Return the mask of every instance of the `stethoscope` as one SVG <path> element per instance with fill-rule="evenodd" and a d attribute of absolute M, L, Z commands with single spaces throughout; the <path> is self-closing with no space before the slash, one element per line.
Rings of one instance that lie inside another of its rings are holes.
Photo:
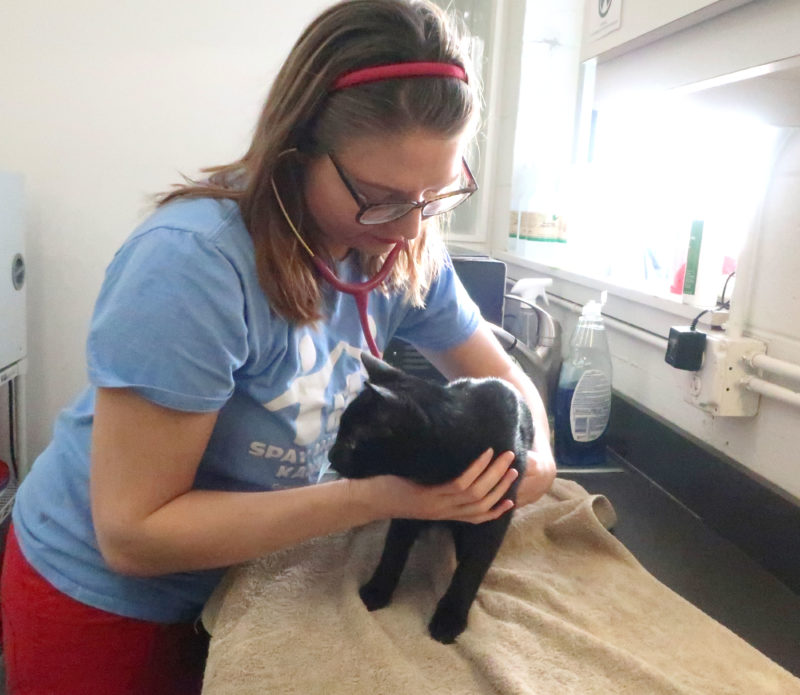
<path fill-rule="evenodd" d="M 346 282 L 340 279 L 326 263 L 315 254 L 302 237 L 292 222 L 284 205 L 273 178 L 271 178 L 272 188 L 279 206 L 287 223 L 300 243 L 309 254 L 313 263 L 325 280 L 338 291 L 352 295 L 355 299 L 362 331 L 372 355 L 381 359 L 381 354 L 370 329 L 367 312 L 369 293 L 383 282 L 392 270 L 400 252 L 406 244 L 406 241 L 397 242 L 387 256 L 382 266 L 372 278 L 360 283 Z M 281 156 L 291 151 L 287 149 Z"/>

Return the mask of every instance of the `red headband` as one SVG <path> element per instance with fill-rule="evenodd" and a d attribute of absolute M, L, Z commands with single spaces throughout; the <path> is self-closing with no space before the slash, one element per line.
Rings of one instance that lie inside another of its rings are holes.
<path fill-rule="evenodd" d="M 460 66 L 452 63 L 430 62 L 405 62 L 369 67 L 355 70 L 340 76 L 334 81 L 329 91 L 335 91 L 363 84 L 391 79 L 415 77 L 447 77 L 456 78 L 468 83 L 466 71 Z"/>

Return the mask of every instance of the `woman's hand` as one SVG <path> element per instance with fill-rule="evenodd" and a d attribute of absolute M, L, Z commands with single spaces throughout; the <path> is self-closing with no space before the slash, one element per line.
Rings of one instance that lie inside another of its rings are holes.
<path fill-rule="evenodd" d="M 523 396 L 531 412 L 535 435 L 532 450 L 528 453 L 526 473 L 518 486 L 516 502 L 517 507 L 534 502 L 549 490 L 556 475 L 556 467 L 550 444 L 550 431 L 546 409 L 538 391 L 530 379 L 509 357 L 500 345 L 486 322 L 482 322 L 473 335 L 461 344 L 442 352 L 422 351 L 425 357 L 450 379 L 463 376 L 480 377 L 490 376 L 503 379 L 516 387 Z"/>
<path fill-rule="evenodd" d="M 544 449 L 538 448 L 528 451 L 526 472 L 518 487 L 516 505 L 520 507 L 535 502 L 549 490 L 556 476 L 556 466 L 552 451 L 548 445 Z"/>
<path fill-rule="evenodd" d="M 364 491 L 372 496 L 372 503 L 381 505 L 383 518 L 407 518 L 433 520 L 453 520 L 477 524 L 496 519 L 514 507 L 514 502 L 503 498 L 518 475 L 517 470 L 510 467 L 514 460 L 513 452 L 504 452 L 493 460 L 494 452 L 489 448 L 457 478 L 441 485 L 426 486 L 395 476 L 380 476 L 364 480 L 371 488 Z"/>

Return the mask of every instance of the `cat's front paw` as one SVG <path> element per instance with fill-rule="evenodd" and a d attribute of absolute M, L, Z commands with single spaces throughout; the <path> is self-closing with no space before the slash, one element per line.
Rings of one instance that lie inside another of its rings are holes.
<path fill-rule="evenodd" d="M 388 591 L 382 587 L 372 582 L 369 582 L 360 588 L 359 594 L 364 604 L 369 611 L 377 610 L 385 607 L 391 602 L 392 590 Z"/>
<path fill-rule="evenodd" d="M 456 639 L 465 629 L 467 625 L 467 616 L 454 613 L 441 611 L 437 610 L 429 624 L 429 632 L 432 638 L 444 644 L 450 644 L 454 643 Z"/>

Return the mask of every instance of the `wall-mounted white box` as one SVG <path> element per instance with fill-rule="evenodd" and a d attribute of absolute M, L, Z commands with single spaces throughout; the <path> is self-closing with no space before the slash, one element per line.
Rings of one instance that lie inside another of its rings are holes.
<path fill-rule="evenodd" d="M 24 358 L 26 354 L 26 291 L 24 253 L 23 201 L 24 197 L 22 175 L 15 173 L 0 171 L 0 371 Z"/>
<path fill-rule="evenodd" d="M 718 416 L 729 417 L 750 417 L 757 414 L 760 400 L 759 394 L 745 388 L 743 380 L 755 372 L 749 365 L 749 361 L 754 355 L 766 353 L 766 346 L 764 342 L 750 338 L 731 338 L 723 334 L 718 335 L 708 333 L 703 362 L 701 369 L 688 375 L 689 382 L 686 396 L 686 400 L 703 410 Z"/>

